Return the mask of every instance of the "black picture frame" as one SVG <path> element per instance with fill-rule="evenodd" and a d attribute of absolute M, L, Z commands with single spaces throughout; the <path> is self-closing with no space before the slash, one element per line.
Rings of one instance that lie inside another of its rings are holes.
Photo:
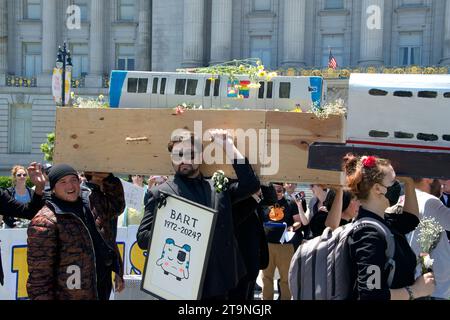
<path fill-rule="evenodd" d="M 174 194 L 171 194 L 160 190 L 160 196 L 157 207 L 155 205 L 154 219 L 153 221 L 149 244 L 147 251 L 148 253 L 145 261 L 142 279 L 141 284 L 141 290 L 159 300 L 166 300 L 165 298 L 145 288 L 144 287 L 146 276 L 148 273 L 148 264 L 150 257 L 151 248 L 156 228 L 161 228 L 161 226 L 157 226 L 156 223 L 158 220 L 158 215 L 161 201 L 167 202 L 167 199 L 173 198 L 177 200 L 181 201 L 194 207 L 202 209 L 205 212 L 209 212 L 212 216 L 212 220 L 210 226 L 208 241 L 205 257 L 203 264 L 202 273 L 198 291 L 197 293 L 196 300 L 200 300 L 202 296 L 203 285 L 205 280 L 206 272 L 212 247 L 212 243 L 214 235 L 217 220 L 218 210 L 213 209 L 189 200 Z M 161 205 L 165 207 L 164 203 Z"/>

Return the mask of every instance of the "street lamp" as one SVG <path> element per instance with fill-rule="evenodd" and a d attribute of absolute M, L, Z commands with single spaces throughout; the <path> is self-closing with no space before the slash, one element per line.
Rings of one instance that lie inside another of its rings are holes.
<path fill-rule="evenodd" d="M 60 45 L 59 47 L 57 55 L 56 66 L 58 69 L 62 69 L 62 107 L 66 106 L 65 105 L 65 88 L 66 72 L 67 72 L 71 73 L 73 65 L 72 62 L 70 50 L 67 50 L 67 46 L 65 41 L 62 49 Z"/>

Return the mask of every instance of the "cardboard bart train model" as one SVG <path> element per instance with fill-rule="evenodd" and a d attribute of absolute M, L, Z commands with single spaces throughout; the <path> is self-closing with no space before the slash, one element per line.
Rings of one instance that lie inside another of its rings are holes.
<path fill-rule="evenodd" d="M 58 108 L 54 159 L 55 163 L 69 162 L 79 170 L 136 174 L 173 175 L 167 144 L 175 129 L 188 129 L 203 138 L 205 151 L 214 155 L 205 132 L 214 128 L 228 129 L 234 133 L 239 150 L 247 156 L 262 181 L 276 181 L 333 184 L 342 184 L 341 159 L 347 153 L 378 155 L 391 160 L 398 175 L 450 179 L 450 130 L 447 121 L 450 110 L 450 75 L 351 74 L 347 114 L 330 114 L 326 118 L 317 116 L 326 112 L 326 82 L 320 77 L 288 77 L 276 76 L 255 80 L 246 75 L 230 76 L 185 72 L 169 73 L 161 72 L 114 71 L 110 77 L 110 109 Z M 201 166 L 202 173 L 208 177 L 220 168 L 230 177 L 236 176 L 230 164 L 213 164 Z"/>

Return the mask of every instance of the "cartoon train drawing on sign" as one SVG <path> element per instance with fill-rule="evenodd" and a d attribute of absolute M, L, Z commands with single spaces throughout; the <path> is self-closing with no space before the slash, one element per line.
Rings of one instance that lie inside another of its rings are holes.
<path fill-rule="evenodd" d="M 190 256 L 191 248 L 190 246 L 186 244 L 181 247 L 177 246 L 174 240 L 170 238 L 166 240 L 161 256 L 161 258 L 157 260 L 156 265 L 161 267 L 164 272 L 165 276 L 172 275 L 179 281 L 183 279 L 189 279 Z"/>

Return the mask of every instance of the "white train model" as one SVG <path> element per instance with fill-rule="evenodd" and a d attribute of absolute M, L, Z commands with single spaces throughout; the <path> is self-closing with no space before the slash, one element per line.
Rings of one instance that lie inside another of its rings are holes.
<path fill-rule="evenodd" d="M 350 80 L 348 113 L 346 127 L 346 144 L 322 143 L 315 143 L 309 147 L 308 168 L 315 169 L 340 171 L 342 158 L 346 153 L 350 152 L 361 155 L 373 154 L 391 160 L 397 173 L 404 176 L 450 179 L 450 75 L 412 75 L 390 74 L 352 74 Z"/>
<path fill-rule="evenodd" d="M 450 75 L 412 75 L 390 74 L 352 74 L 350 79 L 349 102 L 347 126 L 347 143 L 356 145 L 419 150 L 430 150 L 450 152 Z"/>
<path fill-rule="evenodd" d="M 232 82 L 227 76 L 214 77 L 210 74 L 155 72 L 125 71 L 112 71 L 110 82 L 110 108 L 173 108 L 184 103 L 192 105 L 201 106 L 206 109 L 212 108 L 253 109 L 290 111 L 299 108 L 306 111 L 313 106 L 319 108 L 324 104 L 326 97 L 326 84 L 322 77 L 289 77 L 279 76 L 273 77 L 270 81 L 264 80 L 259 81 L 260 87 L 256 88 L 252 87 L 248 76 L 237 76 Z"/>

